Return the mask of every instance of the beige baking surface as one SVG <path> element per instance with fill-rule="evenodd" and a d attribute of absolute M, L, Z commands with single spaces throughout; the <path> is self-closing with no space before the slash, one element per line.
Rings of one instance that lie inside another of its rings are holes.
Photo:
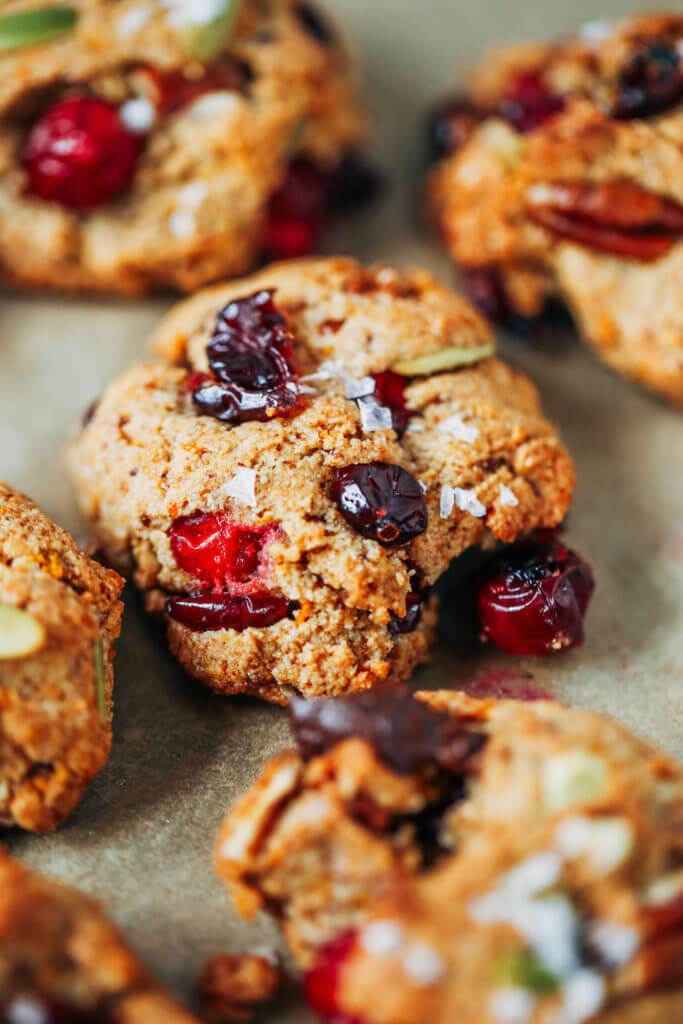
<path fill-rule="evenodd" d="M 247 927 L 237 921 L 210 866 L 215 831 L 228 803 L 253 779 L 266 756 L 287 741 L 286 716 L 280 709 L 211 697 L 178 670 L 156 629 L 143 620 L 136 598 L 130 594 L 116 666 L 115 744 L 111 761 L 68 824 L 52 837 L 7 836 L 8 846 L 35 866 L 62 876 L 105 899 L 145 960 L 180 993 L 190 998 L 203 958 L 216 951 L 244 949 L 273 939 L 266 921 Z M 485 665 L 459 664 L 445 649 L 419 680 L 422 685 L 449 685 L 496 665 L 524 674 L 569 702 L 608 711 L 670 751 L 683 755 L 683 418 L 606 371 L 571 341 L 557 355 L 507 345 L 504 352 L 535 378 L 576 459 L 580 482 L 568 537 L 593 563 L 599 581 L 588 623 L 588 640 L 582 651 L 540 662 L 493 657 Z M 379 121 L 377 155 L 395 182 L 389 202 L 336 238 L 339 248 L 365 258 L 427 264 L 449 282 L 450 268 L 421 235 L 415 210 L 419 117 L 430 98 L 456 80 L 458 69 L 478 56 L 487 42 L 563 31 L 586 19 L 625 13 L 631 6 L 615 0 L 578 0 L 572 5 L 553 0 L 480 0 L 474 3 L 437 0 L 334 0 L 335 7 L 356 39 Z M 145 336 L 166 304 L 85 303 L 5 296 L 0 299 L 0 476 L 32 495 L 55 519 L 78 532 L 81 528 L 60 462 L 61 449 L 80 414 L 110 377 L 142 354 Z M 283 1010 L 271 1020 L 304 1023 L 301 1010 Z"/>

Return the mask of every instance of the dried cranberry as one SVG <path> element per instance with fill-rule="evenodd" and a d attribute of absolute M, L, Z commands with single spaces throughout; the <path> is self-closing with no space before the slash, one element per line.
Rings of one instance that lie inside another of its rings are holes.
<path fill-rule="evenodd" d="M 330 208 L 336 212 L 350 212 L 374 200 L 384 188 L 384 178 L 362 155 L 354 151 L 347 151 L 331 175 L 328 183 Z"/>
<path fill-rule="evenodd" d="M 667 42 L 658 40 L 643 46 L 635 52 L 620 74 L 617 85 L 617 96 L 612 112 L 613 116 L 620 119 L 645 118 L 671 108 L 683 100 L 683 63 L 677 50 Z"/>
<path fill-rule="evenodd" d="M 213 631 L 221 629 L 230 629 L 241 631 L 249 627 L 262 628 L 273 625 L 287 616 L 290 609 L 290 602 L 283 596 L 263 591 L 258 593 L 237 595 L 223 594 L 207 594 L 192 596 L 174 596 L 167 599 L 167 612 L 172 619 L 195 631 Z"/>
<path fill-rule="evenodd" d="M 549 119 L 562 111 L 565 105 L 564 97 L 552 91 L 539 72 L 527 72 L 516 75 L 510 83 L 505 95 L 500 102 L 498 110 L 499 115 L 519 132 L 528 133 L 546 123 Z"/>
<path fill-rule="evenodd" d="M 333 31 L 327 20 L 316 6 L 307 2 L 301 2 L 296 5 L 295 9 L 295 13 L 299 21 L 310 35 L 323 46 L 330 46 L 334 44 L 335 40 L 335 36 Z"/>
<path fill-rule="evenodd" d="M 389 632 L 395 636 L 408 634 L 414 631 L 418 626 L 422 616 L 422 605 L 429 588 L 425 586 L 423 573 L 418 568 L 413 568 L 411 579 L 411 591 L 406 597 L 406 613 L 401 618 L 392 612 L 389 624 Z"/>
<path fill-rule="evenodd" d="M 347 1015 L 341 1012 L 337 1001 L 340 972 L 343 964 L 352 952 L 356 942 L 356 934 L 350 931 L 337 936 L 318 951 L 316 958 L 304 977 L 304 989 L 307 1000 L 312 1009 L 320 1016 L 325 1024 L 363 1024 L 360 1018 Z"/>
<path fill-rule="evenodd" d="M 459 150 L 468 140 L 475 128 L 486 114 L 465 96 L 455 96 L 447 99 L 433 108 L 428 116 L 427 127 L 427 135 L 428 153 L 431 160 L 437 161 Z"/>
<path fill-rule="evenodd" d="M 272 290 L 265 290 L 231 302 L 219 314 L 211 342 L 207 346 L 208 359 L 213 378 L 196 377 L 192 392 L 194 404 L 201 412 L 225 422 L 238 423 L 250 420 L 262 420 L 293 413 L 300 403 L 301 395 L 292 362 L 292 337 L 285 320 L 274 304 Z"/>
<path fill-rule="evenodd" d="M 177 564 L 184 570 L 203 582 L 222 588 L 227 585 L 242 584 L 254 578 L 259 570 L 265 544 L 274 531 L 272 527 L 253 528 L 236 524 L 227 513 L 210 514 L 201 512 L 175 520 L 169 532 L 171 547 Z"/>
<path fill-rule="evenodd" d="M 45 200 L 57 202 L 73 210 L 87 210 L 110 202 L 128 188 L 133 178 L 137 161 L 143 146 L 141 138 L 126 128 L 121 121 L 117 107 L 103 100 L 84 96 L 61 101 L 46 111 L 31 129 L 23 153 L 23 164 L 27 172 L 29 191 Z"/>
<path fill-rule="evenodd" d="M 587 563 L 573 551 L 569 549 L 554 535 L 547 539 L 533 539 L 508 548 L 490 566 L 478 596 L 478 613 L 484 633 L 497 646 L 511 654 L 541 655 L 580 645 L 584 637 L 583 621 L 594 586 L 593 574 Z"/>
<path fill-rule="evenodd" d="M 282 184 L 271 197 L 267 213 L 264 243 L 264 256 L 269 259 L 286 259 L 302 257 L 315 251 L 318 247 L 323 225 L 329 211 L 329 183 L 326 173 L 312 161 L 304 157 L 297 157 L 290 164 Z"/>
<path fill-rule="evenodd" d="M 484 736 L 469 729 L 451 714 L 435 710 L 415 699 L 408 687 L 377 687 L 372 690 L 332 700 L 293 698 L 290 703 L 291 724 L 301 755 L 307 759 L 323 754 L 345 739 L 358 737 L 370 744 L 380 759 L 397 773 L 410 774 L 438 766 L 452 773 L 467 774 L 476 770 L 475 756 L 485 742 Z"/>
<path fill-rule="evenodd" d="M 384 546 L 397 546 L 406 544 L 426 530 L 428 514 L 423 490 L 417 480 L 401 466 L 378 461 L 373 463 L 353 465 L 338 470 L 332 489 L 332 496 L 344 517 L 355 530 L 363 536 L 377 541 Z"/>
<path fill-rule="evenodd" d="M 392 371 L 385 371 L 371 375 L 375 382 L 375 396 L 382 406 L 389 408 L 392 414 L 392 425 L 397 435 L 400 439 L 404 434 L 412 414 L 406 405 L 405 400 L 406 379 Z"/>
<path fill-rule="evenodd" d="M 510 311 L 506 294 L 500 276 L 495 269 L 483 267 L 463 269 L 461 273 L 464 288 L 472 301 L 488 319 L 498 324 L 505 324 Z"/>
<path fill-rule="evenodd" d="M 205 69 L 193 62 L 192 68 L 195 72 L 199 69 L 202 73 L 189 76 L 182 70 L 174 69 L 165 70 L 158 67 L 146 66 L 137 69 L 133 74 L 144 82 L 158 111 L 165 115 L 175 113 L 193 103 L 202 96 L 212 92 L 244 92 L 253 78 L 253 71 L 247 63 L 236 58 L 225 55 Z"/>

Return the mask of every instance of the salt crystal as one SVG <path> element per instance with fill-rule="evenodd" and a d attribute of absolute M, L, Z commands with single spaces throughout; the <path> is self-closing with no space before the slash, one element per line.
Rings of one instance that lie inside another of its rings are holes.
<path fill-rule="evenodd" d="M 500 501 L 502 505 L 513 507 L 519 505 L 519 500 L 512 490 L 501 482 L 500 487 Z"/>
<path fill-rule="evenodd" d="M 453 488 L 448 485 L 443 485 L 440 496 L 440 515 L 442 519 L 448 518 L 451 514 L 453 510 L 455 501 Z"/>
<path fill-rule="evenodd" d="M 392 415 L 391 410 L 383 406 L 372 396 L 358 399 L 358 405 L 361 418 L 362 429 L 367 432 L 392 429 Z"/>
<path fill-rule="evenodd" d="M 197 181 L 184 186 L 179 192 L 177 198 L 177 202 L 182 206 L 188 209 L 196 209 L 207 197 L 209 193 L 209 189 L 206 183 L 201 181 Z"/>
<path fill-rule="evenodd" d="M 242 101 L 239 93 L 221 90 L 205 94 L 198 98 L 188 109 L 188 114 L 194 121 L 205 121 L 231 113 L 240 108 Z"/>
<path fill-rule="evenodd" d="M 595 819 L 578 815 L 565 818 L 555 830 L 555 845 L 562 855 L 568 859 L 584 856 L 589 857 L 595 867 L 604 873 L 611 872 L 628 858 L 633 847 L 633 828 L 626 818 L 612 817 Z"/>
<path fill-rule="evenodd" d="M 467 512 L 473 516 L 479 518 L 486 516 L 487 508 L 478 500 L 475 489 L 470 489 L 455 487 L 453 490 L 455 502 L 458 508 L 463 511 Z"/>
<path fill-rule="evenodd" d="M 606 991 L 605 981 L 603 977 L 595 971 L 588 969 L 582 969 L 575 972 L 568 980 L 563 987 L 563 1002 L 560 1008 L 558 1024 L 582 1024 L 596 1014 L 604 1003 Z"/>
<path fill-rule="evenodd" d="M 637 930 L 610 921 L 596 921 L 588 927 L 588 938 L 591 946 L 597 949 L 607 964 L 614 968 L 620 968 L 630 960 L 640 945 L 640 936 Z"/>
<path fill-rule="evenodd" d="M 532 1015 L 536 1001 L 534 996 L 527 990 L 520 987 L 507 987 L 496 990 L 489 1001 L 488 1006 L 491 1015 L 503 1024 L 524 1024 Z"/>
<path fill-rule="evenodd" d="M 362 398 L 373 394 L 375 390 L 375 381 L 370 377 L 365 377 L 358 379 L 349 375 L 345 381 L 345 394 L 348 399 L 353 400 Z"/>
<path fill-rule="evenodd" d="M 239 467 L 230 479 L 222 486 L 222 491 L 225 496 L 233 498 L 249 506 L 256 507 L 257 503 L 255 491 L 257 473 L 254 469 L 245 467 Z"/>
<path fill-rule="evenodd" d="M 144 98 L 138 98 L 127 101 L 119 108 L 119 116 L 123 124 L 132 132 L 143 134 L 148 132 L 155 122 L 157 113 L 155 108 L 151 102 Z"/>
<path fill-rule="evenodd" d="M 400 928 L 395 922 L 388 920 L 378 920 L 370 923 L 361 931 L 359 939 L 361 946 L 370 954 L 376 956 L 383 956 L 395 953 L 400 949 L 403 941 L 403 934 Z"/>
<path fill-rule="evenodd" d="M 465 423 L 460 415 L 454 414 L 438 424 L 438 429 L 443 432 L 452 434 L 458 440 L 470 444 L 474 443 L 477 439 L 480 433 L 479 428 L 470 424 Z"/>
<path fill-rule="evenodd" d="M 184 210 L 177 210 L 169 217 L 168 226 L 172 234 L 179 238 L 189 238 L 196 232 L 196 221 L 194 216 L 191 212 Z"/>
<path fill-rule="evenodd" d="M 135 34 L 143 28 L 151 18 L 152 10 L 147 7 L 141 7 L 128 10 L 118 19 L 117 26 L 118 35 L 123 38 Z"/>
<path fill-rule="evenodd" d="M 226 0 L 162 0 L 164 7 L 168 10 L 168 22 L 175 27 L 186 27 L 190 25 L 208 25 L 226 13 Z"/>
<path fill-rule="evenodd" d="M 424 943 L 416 943 L 407 949 L 401 959 L 405 970 L 412 980 L 423 986 L 431 985 L 442 977 L 446 969 L 444 961 L 432 947 Z"/>

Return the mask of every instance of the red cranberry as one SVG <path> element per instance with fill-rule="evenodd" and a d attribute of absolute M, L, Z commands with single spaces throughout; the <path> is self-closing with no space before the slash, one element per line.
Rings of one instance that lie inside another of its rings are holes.
<path fill-rule="evenodd" d="M 466 143 L 479 122 L 483 119 L 485 113 L 466 97 L 458 96 L 448 98 L 433 109 L 428 116 L 427 127 L 427 135 L 428 153 L 431 160 L 436 161 L 456 152 Z"/>
<path fill-rule="evenodd" d="M 323 224 L 329 212 L 329 184 L 326 174 L 312 161 L 304 157 L 297 157 L 290 164 L 283 182 L 271 197 L 268 210 L 264 246 L 266 257 L 272 259 L 285 259 L 301 257 L 314 252 L 318 246 Z"/>
<path fill-rule="evenodd" d="M 29 190 L 44 200 L 57 202 L 73 210 L 87 210 L 110 202 L 130 186 L 142 147 L 142 139 L 127 129 L 121 121 L 117 107 L 100 99 L 89 97 L 75 97 L 60 102 L 52 107 L 33 125 L 24 148 L 23 161 L 29 180 Z"/>
<path fill-rule="evenodd" d="M 192 596 L 174 596 L 167 599 L 167 612 L 172 619 L 195 631 L 213 631 L 221 629 L 230 629 L 241 631 L 249 627 L 260 628 L 271 626 L 286 617 L 290 610 L 290 602 L 283 596 L 263 591 L 258 593 L 237 595 L 223 594 L 208 594 Z"/>
<path fill-rule="evenodd" d="M 551 90 L 543 80 L 542 74 L 536 72 L 528 72 L 519 74 L 513 78 L 506 94 L 499 104 L 499 115 L 520 132 L 527 133 L 536 129 L 563 110 L 565 103 L 564 98 Z"/>
<path fill-rule="evenodd" d="M 284 260 L 301 258 L 312 254 L 319 248 L 321 228 L 317 222 L 294 216 L 276 216 L 270 215 L 267 222 L 264 244 L 264 257 L 269 260 Z"/>
<path fill-rule="evenodd" d="M 412 414 L 408 409 L 405 402 L 406 379 L 392 371 L 385 371 L 371 375 L 375 382 L 375 396 L 380 404 L 390 409 L 392 416 L 392 426 L 400 439 L 404 434 Z"/>
<path fill-rule="evenodd" d="M 300 403 L 301 395 L 292 361 L 292 336 L 283 317 L 273 302 L 273 290 L 264 290 L 244 298 L 233 300 L 219 314 L 213 337 L 206 350 L 213 379 L 202 376 L 193 379 L 193 401 L 199 411 L 223 421 L 238 423 L 250 420 L 262 420 L 293 413 Z"/>
<path fill-rule="evenodd" d="M 325 1024 L 363 1024 L 359 1018 L 346 1015 L 340 1011 L 337 1001 L 340 970 L 355 946 L 356 936 L 354 932 L 346 932 L 327 943 L 318 953 L 315 961 L 304 977 L 304 991 L 309 1004 L 314 1011 L 320 1015 Z"/>
<path fill-rule="evenodd" d="M 495 645 L 510 654 L 541 655 L 580 645 L 584 637 L 583 621 L 594 586 L 593 574 L 587 563 L 555 537 L 518 544 L 504 552 L 493 564 L 478 595 L 478 613 L 484 632 Z"/>
<path fill-rule="evenodd" d="M 671 108 L 683 100 L 683 63 L 676 49 L 666 41 L 653 41 L 639 49 L 631 58 L 619 76 L 616 101 L 612 113 L 614 117 L 622 119 L 635 118 L 645 118 Z"/>
<path fill-rule="evenodd" d="M 135 73 L 151 87 L 153 101 L 160 114 L 172 114 L 195 102 L 200 97 L 211 92 L 244 92 L 253 78 L 253 71 L 246 62 L 226 55 L 203 69 L 203 73 L 188 77 L 182 69 L 167 70 L 151 66 L 139 67 Z"/>
<path fill-rule="evenodd" d="M 338 470 L 332 489 L 332 496 L 344 517 L 355 530 L 363 536 L 377 541 L 384 546 L 398 546 L 406 544 L 426 530 L 428 514 L 424 493 L 419 483 L 408 471 L 397 465 L 377 461 L 372 463 L 353 465 Z"/>
<path fill-rule="evenodd" d="M 238 525 L 225 513 L 209 514 L 201 512 L 175 520 L 169 532 L 171 547 L 177 564 L 184 570 L 201 581 L 219 588 L 232 584 L 242 584 L 254 578 L 258 572 L 266 539 L 273 531 L 272 527 L 256 529 Z"/>

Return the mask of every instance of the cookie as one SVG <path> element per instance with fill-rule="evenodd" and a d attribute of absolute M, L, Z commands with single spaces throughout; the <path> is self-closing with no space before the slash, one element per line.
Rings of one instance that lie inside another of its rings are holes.
<path fill-rule="evenodd" d="M 39 1022 L 43 1024 L 196 1024 L 195 1018 L 173 1002 L 153 980 L 131 951 L 118 931 L 106 918 L 99 904 L 77 891 L 41 877 L 0 851 L 0 1011 L 7 1022 Z"/>
<path fill-rule="evenodd" d="M 352 260 L 330 259 L 274 266 L 249 279 L 210 289 L 181 304 L 162 324 L 154 340 L 162 362 L 134 367 L 108 388 L 67 457 L 84 514 L 111 563 L 132 574 L 149 611 L 166 621 L 171 649 L 188 671 L 220 693 L 246 693 L 284 704 L 290 692 L 330 696 L 367 688 L 382 679 L 404 679 L 428 657 L 437 608 L 428 590 L 456 556 L 471 546 L 505 543 L 563 520 L 575 482 L 572 461 L 541 412 L 534 385 L 494 358 L 491 332 L 468 304 L 421 271 L 403 274 L 387 266 L 366 270 Z"/>
<path fill-rule="evenodd" d="M 428 180 L 429 210 L 448 249 L 463 272 L 471 294 L 491 317 L 509 325 L 529 324 L 557 299 L 567 305 L 585 339 L 608 365 L 683 407 L 683 155 L 683 16 L 654 14 L 586 25 L 579 36 L 554 43 L 507 47 L 492 53 L 471 75 L 465 96 L 450 100 L 433 115 L 430 130 L 433 155 L 439 159 Z"/>
<path fill-rule="evenodd" d="M 220 0 L 206 4 L 177 0 L 74 0 L 65 9 L 18 0 L 3 6 L 0 33 L 0 279 L 17 286 L 134 294 L 172 287 L 189 291 L 217 279 L 248 272 L 265 253 L 280 259 L 316 250 L 325 221 L 372 194 L 377 180 L 359 157 L 366 138 L 366 120 L 356 95 L 355 75 L 336 28 L 315 4 L 296 0 Z"/>
<path fill-rule="evenodd" d="M 323 1021 L 348 1020 L 358 1024 L 524 1024 L 579 1024 L 583 1021 L 675 1024 L 683 1008 L 683 884 L 681 840 L 683 833 L 683 772 L 680 766 L 606 717 L 549 702 L 485 701 L 447 690 L 416 695 L 401 687 L 328 701 L 294 701 L 293 728 L 299 747 L 272 760 L 249 792 L 237 801 L 219 833 L 215 861 L 239 911 L 248 916 L 262 907 L 275 916 L 304 971 L 308 999 Z"/>
<path fill-rule="evenodd" d="M 84 554 L 67 533 L 47 518 L 30 500 L 0 482 L 0 824 L 41 832 L 55 829 L 77 805 L 87 785 L 108 759 L 111 736 L 114 643 L 120 632 L 122 579 Z"/>

